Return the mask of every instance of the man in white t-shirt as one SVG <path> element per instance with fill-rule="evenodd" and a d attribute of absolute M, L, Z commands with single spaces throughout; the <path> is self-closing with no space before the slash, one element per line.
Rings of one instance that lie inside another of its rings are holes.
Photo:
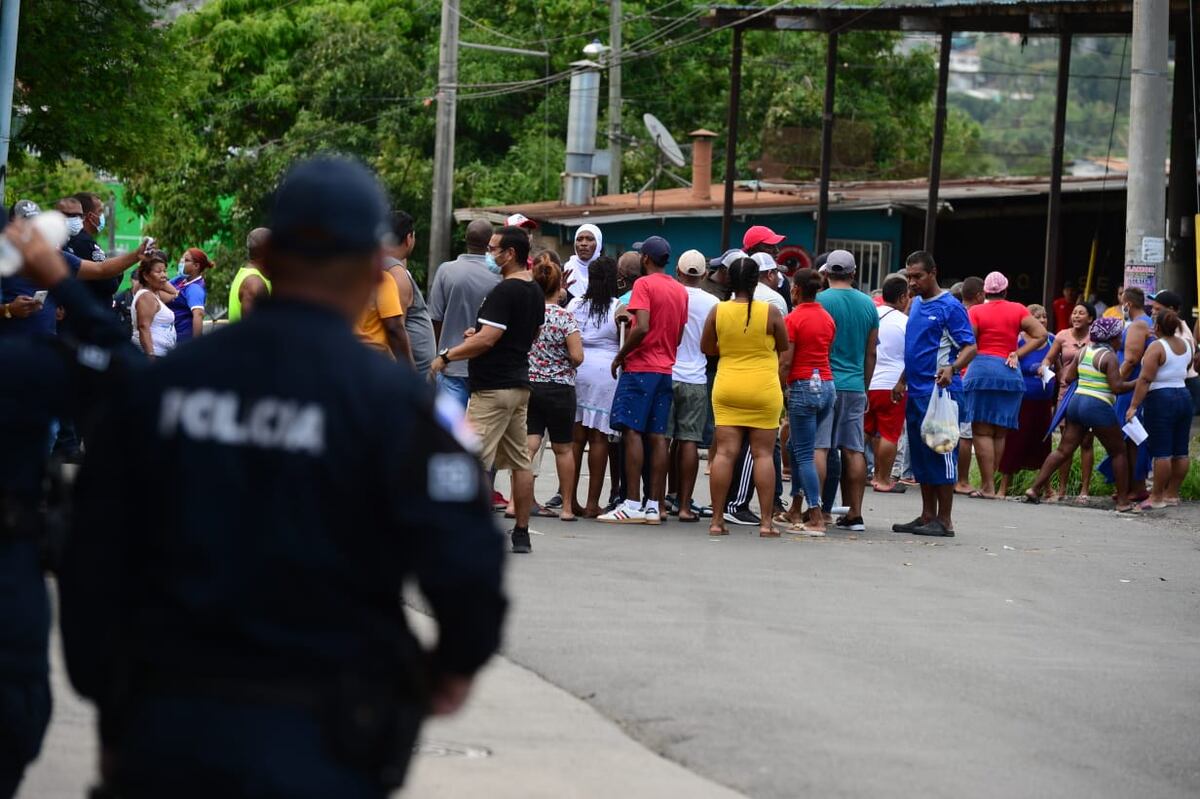
<path fill-rule="evenodd" d="M 778 292 L 779 277 L 778 266 L 771 254 L 764 252 L 759 252 L 749 256 L 758 264 L 759 272 L 759 282 L 755 287 L 754 300 L 768 302 L 776 306 L 785 318 L 789 312 L 785 298 Z"/>
<path fill-rule="evenodd" d="M 673 483 L 678 489 L 677 499 L 680 522 L 696 522 L 699 518 L 693 509 L 692 499 L 699 466 L 698 448 L 704 437 L 709 401 L 706 371 L 707 359 L 700 349 L 700 337 L 708 316 L 718 303 L 717 299 L 700 287 L 708 262 L 701 253 L 693 249 L 682 254 L 678 262 L 676 279 L 686 288 L 688 295 L 688 317 L 678 349 L 672 374 L 673 388 L 673 401 L 667 427 L 667 437 L 672 440 L 670 468 Z"/>
<path fill-rule="evenodd" d="M 882 292 L 882 304 L 877 307 L 879 325 L 875 367 L 868 392 L 868 408 L 864 418 L 865 431 L 874 452 L 875 466 L 872 485 L 875 492 L 902 493 L 906 490 L 904 485 L 893 480 L 892 469 L 896 457 L 898 444 L 905 424 L 906 394 L 896 389 L 904 370 L 905 342 L 907 323 L 906 314 L 909 302 L 907 281 L 902 275 L 892 275 L 884 281 Z"/>

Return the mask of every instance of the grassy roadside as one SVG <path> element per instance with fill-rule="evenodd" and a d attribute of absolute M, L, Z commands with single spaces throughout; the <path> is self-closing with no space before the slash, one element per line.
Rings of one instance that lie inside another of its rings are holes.
<path fill-rule="evenodd" d="M 1200 435 L 1193 435 L 1190 445 L 1190 462 L 1188 474 L 1181 488 L 1181 499 L 1195 501 L 1200 499 Z M 1079 450 L 1074 454 L 1067 482 L 1066 496 L 1075 496 L 1079 495 L 1082 482 L 1082 472 Z M 1010 496 L 1022 493 L 1031 486 L 1036 476 L 1035 471 L 1022 471 L 1013 476 L 1009 489 Z M 1091 496 L 1111 496 L 1114 488 L 1105 482 L 1103 476 L 1093 469 L 1089 492 Z M 980 475 L 977 462 L 973 458 L 970 475 L 971 483 L 976 486 L 980 485 Z M 1106 456 L 1106 451 L 1100 443 L 1095 441 L 1095 463 L 1097 467 Z M 1058 489 L 1058 479 L 1056 475 L 1051 481 L 1051 487 Z M 1060 437 L 1056 432 L 1053 442 L 1056 448 Z"/>

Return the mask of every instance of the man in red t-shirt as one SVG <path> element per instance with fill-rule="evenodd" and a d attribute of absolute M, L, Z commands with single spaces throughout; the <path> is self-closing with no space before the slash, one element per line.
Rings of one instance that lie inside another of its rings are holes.
<path fill-rule="evenodd" d="M 1054 333 L 1071 327 L 1070 317 L 1077 300 L 1077 293 L 1073 283 L 1068 281 L 1064 285 L 1062 296 L 1054 300 L 1052 304 L 1054 323 Z"/>
<path fill-rule="evenodd" d="M 665 434 L 673 397 L 672 371 L 688 317 L 688 294 L 682 285 L 664 273 L 670 256 L 670 245 L 664 238 L 654 236 L 635 246 L 640 255 L 644 276 L 635 282 L 628 308 L 634 320 L 612 365 L 613 376 L 618 379 L 610 420 L 613 427 L 623 432 L 627 497 L 623 504 L 597 518 L 600 522 L 630 524 L 660 524 L 659 504 L 663 499 L 668 462 L 668 449 Z M 650 494 L 642 507 L 638 477 L 642 472 L 647 442 L 650 449 Z"/>

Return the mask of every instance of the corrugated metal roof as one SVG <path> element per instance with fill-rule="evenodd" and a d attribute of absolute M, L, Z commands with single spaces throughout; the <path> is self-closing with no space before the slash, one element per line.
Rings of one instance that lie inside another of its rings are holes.
<path fill-rule="evenodd" d="M 455 219 L 462 222 L 482 217 L 501 224 L 509 214 L 519 212 L 539 222 L 571 226 L 601 219 L 609 223 L 650 218 L 717 217 L 722 214 L 723 184 L 713 184 L 710 200 L 694 198 L 690 188 L 659 190 L 652 199 L 649 191 L 639 198 L 636 194 L 598 196 L 594 204 L 585 206 L 567 206 L 558 201 L 549 201 L 455 210 Z M 901 181 L 837 182 L 830 185 L 830 209 L 834 211 L 909 208 L 923 212 L 927 200 L 928 182 L 924 179 Z M 734 216 L 810 212 L 817 208 L 818 187 L 816 183 L 763 183 L 740 183 L 734 191 Z M 941 181 L 939 200 L 948 203 L 1043 196 L 1049 194 L 1050 180 L 1046 177 L 996 177 Z M 1064 176 L 1063 193 L 1125 190 L 1125 176 L 1109 174 L 1108 178 Z"/>

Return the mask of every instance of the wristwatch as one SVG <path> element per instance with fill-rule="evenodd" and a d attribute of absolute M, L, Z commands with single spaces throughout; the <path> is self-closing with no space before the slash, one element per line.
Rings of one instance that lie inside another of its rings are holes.
<path fill-rule="evenodd" d="M 441 359 L 444 363 L 448 365 L 451 361 L 449 356 L 450 348 L 444 348 L 437 353 L 437 357 Z"/>

